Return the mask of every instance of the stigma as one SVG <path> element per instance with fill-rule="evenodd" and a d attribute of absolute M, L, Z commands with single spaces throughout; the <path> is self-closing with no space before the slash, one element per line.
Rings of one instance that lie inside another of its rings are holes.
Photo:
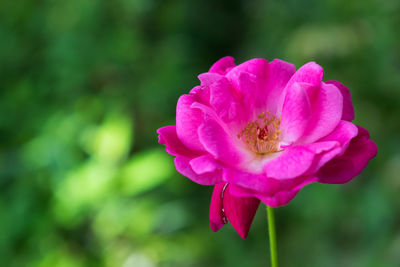
<path fill-rule="evenodd" d="M 280 150 L 279 143 L 279 136 L 281 132 L 280 128 L 280 119 L 266 111 L 259 114 L 253 121 L 248 123 L 246 127 L 236 136 L 245 143 L 249 150 L 258 154 L 265 154 L 277 152 Z"/>

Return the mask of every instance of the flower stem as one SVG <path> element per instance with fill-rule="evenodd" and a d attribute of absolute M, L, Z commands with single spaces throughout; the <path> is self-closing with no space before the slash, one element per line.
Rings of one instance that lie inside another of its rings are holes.
<path fill-rule="evenodd" d="M 268 223 L 270 250 L 271 262 L 271 266 L 274 267 L 278 267 L 277 247 L 276 240 L 275 222 L 274 217 L 274 209 L 271 207 L 267 206 Z"/>

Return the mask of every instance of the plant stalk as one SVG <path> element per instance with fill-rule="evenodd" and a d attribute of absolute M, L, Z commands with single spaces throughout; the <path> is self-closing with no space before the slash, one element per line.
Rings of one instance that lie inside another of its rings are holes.
<path fill-rule="evenodd" d="M 267 209 L 268 225 L 269 237 L 270 248 L 271 264 L 272 267 L 278 267 L 277 244 L 276 241 L 275 218 L 274 220 L 274 208 L 267 206 L 266 205 Z"/>

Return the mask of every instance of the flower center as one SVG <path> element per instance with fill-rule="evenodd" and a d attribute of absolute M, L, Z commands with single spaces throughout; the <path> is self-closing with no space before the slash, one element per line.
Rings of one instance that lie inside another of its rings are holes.
<path fill-rule="evenodd" d="M 256 153 L 260 154 L 264 154 L 271 153 L 279 151 L 279 135 L 281 131 L 279 128 L 280 124 L 280 118 L 276 118 L 275 115 L 271 115 L 268 111 L 260 113 L 253 122 L 249 122 L 245 128 L 236 136 L 245 143 L 250 150 Z"/>

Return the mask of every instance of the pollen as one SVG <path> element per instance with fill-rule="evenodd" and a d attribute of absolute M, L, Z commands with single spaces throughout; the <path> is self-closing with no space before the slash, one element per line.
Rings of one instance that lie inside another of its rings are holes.
<path fill-rule="evenodd" d="M 266 111 L 261 113 L 256 117 L 254 121 L 248 123 L 246 127 L 236 136 L 245 143 L 250 150 L 258 154 L 266 154 L 275 152 L 279 151 L 279 136 L 281 132 L 280 128 L 280 119 Z"/>

